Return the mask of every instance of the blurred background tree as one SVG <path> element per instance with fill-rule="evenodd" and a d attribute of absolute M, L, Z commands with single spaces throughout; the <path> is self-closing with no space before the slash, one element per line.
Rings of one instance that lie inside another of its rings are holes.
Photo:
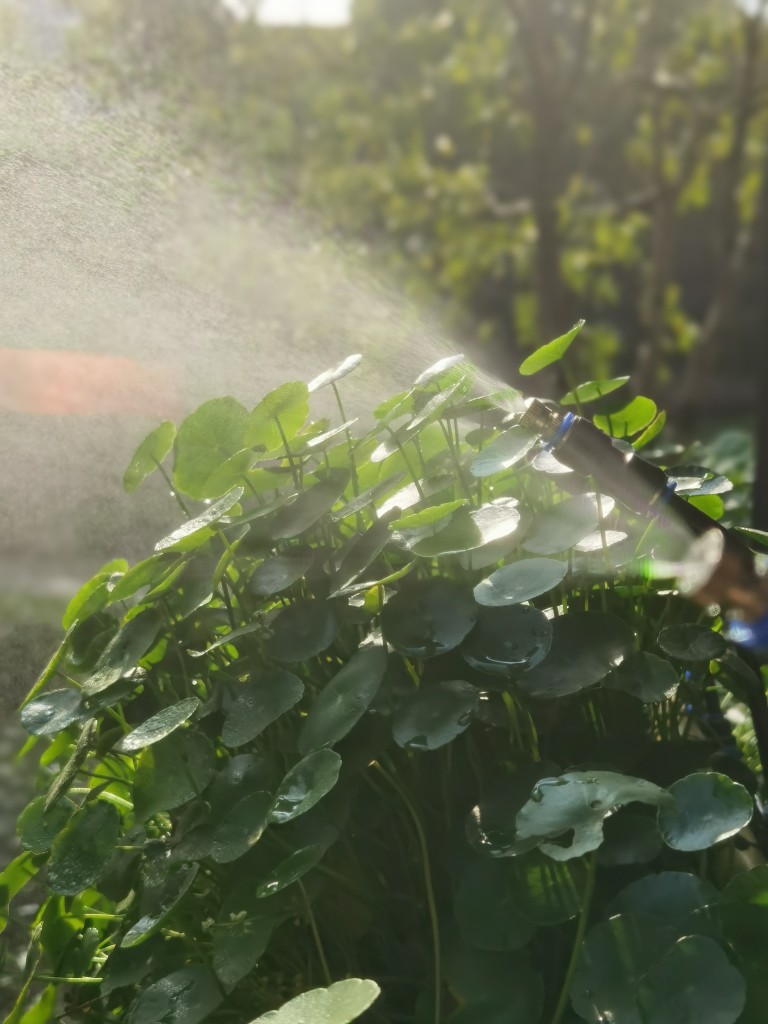
<path fill-rule="evenodd" d="M 581 347 L 582 373 L 632 372 L 636 389 L 656 394 L 686 419 L 700 410 L 740 411 L 755 394 L 755 358 L 766 346 L 760 312 L 767 267 L 756 238 L 768 129 L 765 0 L 356 0 L 349 25 L 337 28 L 278 27 L 240 16 L 217 0 L 74 0 L 81 15 L 71 34 L 71 57 L 105 99 L 141 94 L 171 114 L 190 152 L 222 161 L 255 189 L 309 209 L 330 230 L 356 240 L 375 265 L 395 277 L 411 295 L 440 305 L 453 327 L 475 344 L 473 354 L 503 373 L 518 362 L 522 351 L 563 332 L 580 315 L 590 322 L 590 346 Z"/>

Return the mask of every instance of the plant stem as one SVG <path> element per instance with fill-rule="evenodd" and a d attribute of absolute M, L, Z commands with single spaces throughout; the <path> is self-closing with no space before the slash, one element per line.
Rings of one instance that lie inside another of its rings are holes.
<path fill-rule="evenodd" d="M 594 851 L 591 855 L 582 909 L 580 914 L 572 952 L 557 1005 L 552 1020 L 552 1024 L 560 1024 L 567 1007 L 574 975 L 586 932 L 595 885 L 597 862 L 597 851 Z"/>
<path fill-rule="evenodd" d="M 299 886 L 305 907 L 307 917 L 313 936 L 322 968 L 327 987 L 332 984 L 332 978 L 329 969 L 323 946 L 319 933 L 315 916 L 303 882 L 299 880 Z"/>
<path fill-rule="evenodd" d="M 441 989 L 442 985 L 441 968 L 441 951 L 438 916 L 426 837 L 418 812 L 409 795 L 398 783 L 377 761 L 373 765 L 389 783 L 402 800 L 408 811 L 412 821 L 420 849 L 424 873 L 425 889 L 432 931 L 434 962 L 434 1024 L 441 1024 Z"/>

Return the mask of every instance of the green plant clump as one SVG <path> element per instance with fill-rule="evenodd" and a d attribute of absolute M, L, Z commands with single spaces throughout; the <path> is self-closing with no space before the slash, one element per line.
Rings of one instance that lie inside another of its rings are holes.
<path fill-rule="evenodd" d="M 632 518 L 546 452 L 514 422 L 523 400 L 512 388 L 477 396 L 470 365 L 445 359 L 374 411 L 372 425 L 361 430 L 344 414 L 340 382 L 360 361 L 353 357 L 311 383 L 287 382 L 249 411 L 231 397 L 209 401 L 176 427 L 165 422 L 142 443 L 124 478 L 129 492 L 155 469 L 166 474 L 185 519 L 143 562 L 109 564 L 82 588 L 66 609 L 64 640 L 23 705 L 20 718 L 31 736 L 22 753 L 39 755 L 38 792 L 17 823 L 23 853 L 0 874 L 0 923 L 12 922 L 24 887 L 37 900 L 22 985 L 8 1024 L 46 1022 L 345 1024 L 349 1021 L 473 1024 L 757 1024 L 764 1021 L 768 944 L 768 868 L 755 862 L 755 779 L 712 709 L 729 688 L 734 702 L 759 681 L 710 619 L 674 593 L 673 582 L 637 568 L 674 564 L 664 529 Z M 649 400 L 617 398 L 624 379 L 576 385 L 565 398 L 629 444 L 653 444 L 664 419 Z M 691 501 L 729 491 L 727 479 L 684 465 L 676 474 Z M 309 420 L 309 394 L 324 387 L 335 393 L 341 421 Z M 526 362 L 528 374 L 563 356 L 577 329 Z M 656 447 L 662 464 L 676 456 Z"/>

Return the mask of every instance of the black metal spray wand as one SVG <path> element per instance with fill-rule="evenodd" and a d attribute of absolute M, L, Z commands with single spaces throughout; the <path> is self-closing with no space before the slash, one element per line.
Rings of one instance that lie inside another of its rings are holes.
<path fill-rule="evenodd" d="M 751 713 L 764 776 L 768 776 L 768 703 L 758 667 L 768 660 L 768 577 L 758 574 L 753 553 L 739 537 L 675 494 L 675 486 L 661 469 L 638 456 L 629 446 L 617 444 L 588 420 L 533 398 L 519 421 L 522 428 L 541 437 L 547 447 L 562 464 L 579 473 L 593 478 L 599 490 L 614 499 L 639 516 L 658 518 L 661 524 L 683 530 L 690 546 L 679 581 L 681 590 L 686 596 L 707 607 L 717 605 L 731 613 L 729 637 L 741 646 L 747 659 L 755 668 L 756 683 L 749 688 L 747 703 Z"/>

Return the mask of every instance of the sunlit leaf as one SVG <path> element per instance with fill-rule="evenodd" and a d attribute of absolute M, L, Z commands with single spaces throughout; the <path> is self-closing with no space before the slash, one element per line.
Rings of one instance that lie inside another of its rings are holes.
<path fill-rule="evenodd" d="M 560 360 L 585 325 L 585 320 L 580 320 L 572 327 L 570 331 L 558 338 L 542 346 L 524 360 L 519 369 L 520 374 L 525 376 L 532 375 Z"/>
<path fill-rule="evenodd" d="M 715 772 L 702 772 L 687 776 L 673 784 L 669 790 L 675 804 L 659 809 L 659 824 L 664 841 L 674 849 L 688 852 L 703 850 L 736 834 L 748 824 L 754 811 L 754 801 L 746 789 L 726 776 Z"/>
<path fill-rule="evenodd" d="M 128 493 L 134 492 L 143 481 L 157 469 L 171 451 L 176 435 L 176 427 L 172 421 L 165 421 L 153 430 L 139 445 L 125 472 L 123 479 L 124 490 Z"/>

